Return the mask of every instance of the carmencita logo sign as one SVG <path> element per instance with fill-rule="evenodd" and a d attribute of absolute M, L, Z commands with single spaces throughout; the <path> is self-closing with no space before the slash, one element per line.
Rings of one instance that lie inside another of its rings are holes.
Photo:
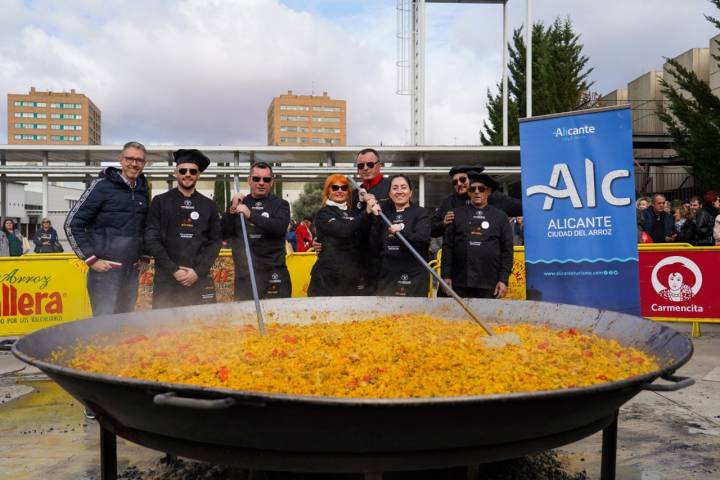
<path fill-rule="evenodd" d="M 651 280 L 653 288 L 658 295 L 664 299 L 674 302 L 684 302 L 690 300 L 697 295 L 702 286 L 703 280 L 701 271 L 697 264 L 688 258 L 680 256 L 671 256 L 663 259 L 654 266 L 651 276 Z"/>

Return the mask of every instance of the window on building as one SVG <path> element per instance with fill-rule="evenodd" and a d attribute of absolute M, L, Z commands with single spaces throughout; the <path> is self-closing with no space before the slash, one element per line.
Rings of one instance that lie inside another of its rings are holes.
<path fill-rule="evenodd" d="M 15 139 L 22 140 L 47 140 L 47 136 L 45 135 L 38 135 L 23 134 L 19 135 L 15 135 Z"/>
<path fill-rule="evenodd" d="M 342 108 L 338 107 L 318 106 L 313 106 L 312 110 L 314 111 L 327 112 L 340 112 Z"/>
<path fill-rule="evenodd" d="M 301 133 L 306 133 L 310 131 L 307 127 L 293 126 L 281 126 L 279 130 L 282 132 Z"/>
<path fill-rule="evenodd" d="M 310 107 L 309 106 L 297 105 L 280 105 L 280 110 L 302 111 L 309 111 Z"/>
<path fill-rule="evenodd" d="M 299 115 L 281 115 L 280 118 L 281 121 L 303 121 L 301 122 L 309 121 L 310 117 Z"/>
<path fill-rule="evenodd" d="M 280 141 L 282 142 L 289 143 L 308 143 L 308 138 L 304 137 L 280 137 Z"/>
<path fill-rule="evenodd" d="M 341 140 L 334 138 L 313 138 L 313 143 L 322 144 L 339 144 Z"/>
<path fill-rule="evenodd" d="M 318 128 L 314 128 L 312 129 L 313 133 L 321 133 L 340 134 L 342 129 L 336 128 L 320 127 Z"/>
<path fill-rule="evenodd" d="M 50 108 L 62 108 L 61 105 L 62 104 L 56 103 L 51 103 L 50 106 Z"/>
<path fill-rule="evenodd" d="M 324 123 L 339 123 L 340 119 L 336 117 L 313 117 L 313 120 L 317 122 Z"/>
<path fill-rule="evenodd" d="M 48 105 L 44 102 L 36 102 L 35 105 L 37 107 L 45 107 Z"/>

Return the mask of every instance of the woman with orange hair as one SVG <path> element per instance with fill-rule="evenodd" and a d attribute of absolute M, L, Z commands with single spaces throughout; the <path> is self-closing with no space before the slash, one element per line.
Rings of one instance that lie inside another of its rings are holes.
<path fill-rule="evenodd" d="M 360 295 L 358 290 L 362 288 L 360 279 L 362 270 L 360 261 L 361 257 L 360 246 L 361 237 L 370 231 L 370 217 L 367 209 L 359 212 L 351 207 L 351 188 L 345 176 L 338 174 L 333 174 L 326 179 L 323 190 L 323 206 L 314 217 L 318 240 L 322 245 L 322 249 L 311 273 L 311 279 L 307 296 L 337 296 Z"/>

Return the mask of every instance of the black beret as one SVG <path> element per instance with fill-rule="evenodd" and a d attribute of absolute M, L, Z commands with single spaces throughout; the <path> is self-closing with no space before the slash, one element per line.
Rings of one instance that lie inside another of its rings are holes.
<path fill-rule="evenodd" d="M 494 191 L 498 189 L 499 183 L 493 179 L 489 175 L 476 171 L 472 170 L 468 172 L 469 182 L 471 184 L 475 182 L 480 182 L 489 187 Z"/>
<path fill-rule="evenodd" d="M 196 164 L 202 173 L 209 166 L 210 162 L 209 158 L 197 149 L 181 149 L 174 152 L 173 155 L 176 165 L 184 163 L 192 163 Z"/>
<path fill-rule="evenodd" d="M 459 173 L 466 173 L 470 171 L 482 172 L 484 170 L 484 166 L 480 165 L 470 166 L 472 165 L 458 165 L 450 168 L 449 174 L 451 177 Z"/>

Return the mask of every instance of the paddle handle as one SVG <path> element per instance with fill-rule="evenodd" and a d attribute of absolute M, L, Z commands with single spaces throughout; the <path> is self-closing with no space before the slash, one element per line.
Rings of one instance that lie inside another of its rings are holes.
<path fill-rule="evenodd" d="M 491 330 L 470 308 L 462 299 L 441 277 L 426 261 L 400 232 L 396 232 L 395 235 L 404 245 L 408 250 L 419 262 L 439 283 L 464 310 L 474 321 L 483 328 L 488 335 L 494 335 Z M 388 227 L 394 225 L 380 208 L 379 215 Z M 359 190 L 361 188 L 354 179 L 348 176 L 347 178 L 354 188 Z"/>
<path fill-rule="evenodd" d="M 241 226 L 244 243 L 245 252 L 247 260 L 251 285 L 258 323 L 259 331 L 261 336 L 264 336 L 265 331 L 264 326 L 264 317 L 259 297 L 254 270 L 253 262 L 249 244 L 249 240 L 244 214 L 239 214 L 240 216 Z M 240 185 L 238 176 L 236 173 L 233 178 L 235 194 L 240 192 Z"/>

